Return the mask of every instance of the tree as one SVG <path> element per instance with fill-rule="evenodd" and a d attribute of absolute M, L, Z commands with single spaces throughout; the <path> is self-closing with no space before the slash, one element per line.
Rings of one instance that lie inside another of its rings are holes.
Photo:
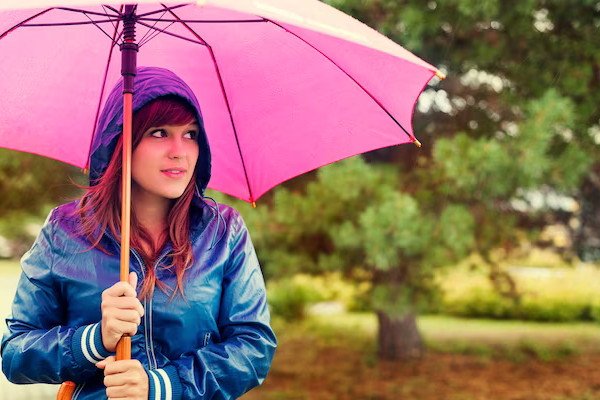
<path fill-rule="evenodd" d="M 35 233 L 27 231 L 27 222 L 34 220 L 42 222 L 50 207 L 74 197 L 78 190 L 70 181 L 70 176 L 74 183 L 85 184 L 84 176 L 77 168 L 40 156 L 4 149 L 0 149 L 0 201 L 0 235 L 10 239 L 13 256 L 20 256 L 30 245 Z"/>
<path fill-rule="evenodd" d="M 527 195 L 549 191 L 577 197 L 596 167 L 600 135 L 593 134 L 598 118 L 598 57 L 598 45 L 592 25 L 599 23 L 597 2 L 524 1 L 518 2 L 455 0 L 444 1 L 340 0 L 329 2 L 360 19 L 447 71 L 450 78 L 426 91 L 415 117 L 415 129 L 425 146 L 420 152 L 409 146 L 376 151 L 366 155 L 371 165 L 390 163 L 371 170 L 354 164 L 324 168 L 306 190 L 277 190 L 273 199 L 273 210 L 263 210 L 261 227 L 264 232 L 257 243 L 268 271 L 293 267 L 314 272 L 334 268 L 368 268 L 374 284 L 373 305 L 379 317 L 380 356 L 398 358 L 421 354 L 421 341 L 413 319 L 421 304 L 436 293 L 430 279 L 433 271 L 474 250 L 490 265 L 490 275 L 498 290 L 518 301 L 518 291 L 510 277 L 500 269 L 498 254 L 509 254 L 519 243 L 521 229 L 531 233 L 561 215 L 552 209 L 534 209 Z M 529 204 L 524 209 L 514 206 L 516 200 Z"/>
<path fill-rule="evenodd" d="M 537 229 L 551 221 L 558 221 L 571 227 L 576 248 L 582 258 L 593 259 L 600 251 L 600 204 L 596 199 L 600 189 L 600 61 L 600 42 L 596 39 L 600 20 L 600 3 L 596 0 L 569 2 L 558 0 L 528 0 L 519 2 L 458 0 L 433 1 L 405 0 L 330 0 L 328 2 L 375 28 L 448 73 L 446 80 L 431 87 L 423 98 L 415 116 L 415 130 L 424 147 L 418 154 L 407 149 L 391 153 L 385 149 L 371 159 L 392 159 L 409 174 L 418 163 L 420 169 L 434 167 L 430 162 L 436 141 L 444 137 L 451 138 L 460 132 L 472 139 L 501 139 L 507 143 L 513 138 L 531 151 L 531 156 L 525 156 L 520 166 L 531 170 L 537 167 L 531 164 L 542 150 L 547 154 L 547 165 L 540 167 L 536 182 L 532 181 L 516 195 L 525 203 L 531 191 L 557 193 L 577 198 L 582 212 L 566 212 L 554 209 L 519 216 L 519 224 L 525 229 Z M 517 137 L 542 128 L 527 110 L 537 101 L 539 105 L 552 104 L 572 110 L 568 119 L 552 126 L 546 125 L 547 135 L 529 135 L 531 140 L 522 140 Z M 418 175 L 418 179 L 433 175 L 426 172 Z"/>

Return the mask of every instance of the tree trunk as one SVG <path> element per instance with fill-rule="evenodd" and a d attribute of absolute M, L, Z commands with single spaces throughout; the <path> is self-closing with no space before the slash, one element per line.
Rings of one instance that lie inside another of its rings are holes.
<path fill-rule="evenodd" d="M 408 313 L 402 318 L 396 318 L 388 315 L 381 311 L 377 311 L 379 324 L 378 345 L 378 355 L 381 360 L 404 360 L 420 358 L 424 354 L 424 349 L 421 336 L 416 324 L 416 319 L 414 313 Z"/>
<path fill-rule="evenodd" d="M 575 233 L 574 244 L 579 257 L 584 261 L 592 262 L 596 262 L 600 260 L 600 203 L 598 200 L 600 196 L 600 163 L 597 163 L 590 171 L 581 188 L 579 201 L 581 206 L 579 218 L 580 224 L 578 231 Z"/>

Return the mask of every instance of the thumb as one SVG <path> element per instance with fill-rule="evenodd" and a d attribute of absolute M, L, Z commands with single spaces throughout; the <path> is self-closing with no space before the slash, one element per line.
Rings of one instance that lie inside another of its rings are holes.
<path fill-rule="evenodd" d="M 130 272 L 129 277 L 129 283 L 137 293 L 137 285 L 138 277 L 136 273 L 134 272 Z"/>
<path fill-rule="evenodd" d="M 100 369 L 104 369 L 105 368 L 107 364 L 115 361 L 115 357 L 113 356 L 109 356 L 109 357 L 105 359 L 100 361 L 101 362 L 96 363 L 96 367 Z"/>

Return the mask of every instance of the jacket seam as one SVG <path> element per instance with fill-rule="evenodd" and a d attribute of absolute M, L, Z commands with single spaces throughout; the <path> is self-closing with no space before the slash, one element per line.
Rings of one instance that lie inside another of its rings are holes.
<path fill-rule="evenodd" d="M 149 328 L 151 353 L 152 353 L 154 362 L 154 369 L 158 369 L 158 365 L 155 354 L 153 342 L 153 294 L 150 300 L 150 304 L 149 317 Z M 168 253 L 168 251 L 160 255 L 156 262 L 154 264 L 155 273 L 156 275 L 158 266 L 162 260 Z"/>
<path fill-rule="evenodd" d="M 144 302 L 145 311 L 144 318 L 144 339 L 145 345 L 146 355 L 148 359 L 148 365 L 151 370 L 153 364 L 152 360 L 154 356 L 151 347 L 149 343 L 150 330 L 149 325 L 149 320 L 148 313 L 152 313 L 152 305 L 148 306 L 148 301 L 145 297 Z M 140 270 L 142 274 L 142 279 L 145 279 L 145 274 L 144 270 L 145 266 L 142 260 L 137 254 L 133 248 L 132 252 L 137 261 L 140 265 Z"/>
<path fill-rule="evenodd" d="M 49 220 L 50 224 L 50 244 L 51 254 L 49 270 L 52 281 L 52 288 L 57 294 L 60 293 L 57 289 L 56 284 L 54 277 L 54 270 L 53 272 L 55 261 L 55 245 L 54 247 L 57 220 L 55 217 L 55 215 L 57 208 L 54 208 L 51 212 Z"/>

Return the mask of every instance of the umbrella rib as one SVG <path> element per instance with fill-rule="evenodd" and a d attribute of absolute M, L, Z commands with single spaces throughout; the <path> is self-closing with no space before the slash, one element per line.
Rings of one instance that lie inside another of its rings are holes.
<path fill-rule="evenodd" d="M 93 11 L 85 10 L 81 9 L 77 9 L 66 7 L 56 7 L 57 10 L 69 11 L 73 12 L 86 13 L 92 15 L 103 16 L 101 17 L 107 16 L 106 12 L 105 14 Z M 113 16 L 118 18 L 119 14 L 118 14 L 117 14 Z"/>
<path fill-rule="evenodd" d="M 139 41 L 139 47 L 141 47 L 144 40 L 148 34 L 151 30 L 149 28 L 144 35 Z M 152 26 L 153 28 L 160 19 L 157 19 L 155 23 Z M 165 10 L 161 16 L 162 18 L 166 12 Z M 156 35 L 158 34 L 156 32 L 152 32 Z M 164 29 L 166 29 L 169 27 L 167 26 L 168 27 Z M 150 40 L 149 38 L 148 41 Z M 139 19 L 138 20 L 139 22 Z"/>
<path fill-rule="evenodd" d="M 94 21 L 93 20 L 87 21 L 75 22 L 53 23 L 28 24 L 23 24 L 19 26 L 26 27 L 40 27 L 59 26 L 63 26 L 84 25 L 88 25 L 92 24 L 96 25 L 98 23 L 114 23 L 115 21 L 119 21 L 118 17 L 117 19 L 113 19 Z"/>
<path fill-rule="evenodd" d="M 168 11 L 186 6 L 190 5 L 192 3 L 185 3 L 187 4 L 182 4 L 170 7 L 167 7 L 162 4 L 164 8 L 142 14 L 137 15 L 138 19 L 142 19 L 139 17 L 144 17 L 150 15 L 156 14 L 160 12 L 167 11 Z"/>
<path fill-rule="evenodd" d="M 154 28 L 150 25 L 140 21 L 136 21 L 140 24 L 147 27 L 158 31 L 162 33 L 176 37 L 183 40 L 202 45 L 206 45 L 206 43 L 196 41 L 192 39 L 170 32 L 168 32 L 163 29 Z"/>
<path fill-rule="evenodd" d="M 185 20 L 154 18 L 140 18 L 137 20 L 152 21 L 174 22 L 191 23 L 247 23 L 264 22 L 268 22 L 264 19 L 255 19 L 247 20 L 249 19 L 226 20 Z"/>
<path fill-rule="evenodd" d="M 143 45 L 147 44 L 149 41 L 153 39 L 161 33 L 161 31 L 154 28 L 155 31 L 144 41 L 140 41 L 139 46 L 141 49 L 142 45 Z M 165 33 L 169 33 L 165 31 L 175 23 L 173 22 L 172 22 L 164 28 Z M 147 31 L 150 32 L 150 30 Z"/>
<path fill-rule="evenodd" d="M 117 36 L 120 20 L 119 20 L 115 26 L 115 30 L 113 34 L 112 40 L 107 61 L 105 68 L 100 95 L 98 103 L 95 117 L 94 122 L 92 129 L 92 134 L 88 150 L 88 155 L 92 154 L 91 153 L 91 147 L 93 142 L 93 138 L 98 120 L 102 103 L 108 72 L 114 48 L 115 45 L 122 33 Z M 88 167 L 89 164 L 89 155 L 86 163 Z"/>
<path fill-rule="evenodd" d="M 10 28 L 6 31 L 0 35 L 0 39 L 2 39 L 8 35 L 10 33 L 20 27 L 27 22 L 44 14 L 49 11 L 53 10 L 55 8 L 49 8 L 36 14 L 22 21 Z"/>
<path fill-rule="evenodd" d="M 95 26 L 99 29 L 110 39 L 111 39 L 111 42 L 114 41 L 115 38 L 110 36 L 107 32 L 98 25 L 85 13 L 84 14 L 88 19 L 94 23 L 94 27 Z M 114 24 L 111 20 L 111 23 L 114 27 Z"/>
<path fill-rule="evenodd" d="M 236 126 L 233 117 L 230 104 L 225 90 L 223 81 L 217 61 L 211 46 L 196 32 L 188 25 L 184 22 L 181 22 L 183 26 L 189 30 L 198 40 L 202 40 L 205 44 L 212 58 L 217 75 L 224 100 L 226 104 L 238 151 L 242 165 L 249 194 L 250 200 L 253 204 L 255 200 L 249 180 L 247 170 L 239 140 Z M 179 18 L 172 10 L 168 10 L 175 18 L 179 20 Z M 164 4 L 161 3 L 165 8 Z"/>
<path fill-rule="evenodd" d="M 397 124 L 413 143 L 417 139 L 409 133 L 396 119 L 385 107 L 382 103 L 378 100 L 363 86 L 353 77 L 345 70 L 328 56 L 316 47 L 298 35 L 292 32 L 280 24 L 270 19 L 266 18 L 266 21 L 270 22 L 275 25 L 279 27 L 290 34 L 294 36 L 309 46 L 319 53 L 328 60 L 353 81 L 357 85 Z"/>
<path fill-rule="evenodd" d="M 109 18 L 110 18 L 110 17 L 106 11 L 106 9 L 104 5 L 102 5 L 102 7 L 106 16 Z M 113 27 L 115 27 L 115 25 L 116 24 L 112 23 Z"/>
<path fill-rule="evenodd" d="M 112 7 L 108 5 L 103 5 L 103 9 L 104 7 L 109 9 L 113 11 L 116 15 L 121 16 L 122 16 L 122 11 L 123 10 L 119 11 Z"/>

